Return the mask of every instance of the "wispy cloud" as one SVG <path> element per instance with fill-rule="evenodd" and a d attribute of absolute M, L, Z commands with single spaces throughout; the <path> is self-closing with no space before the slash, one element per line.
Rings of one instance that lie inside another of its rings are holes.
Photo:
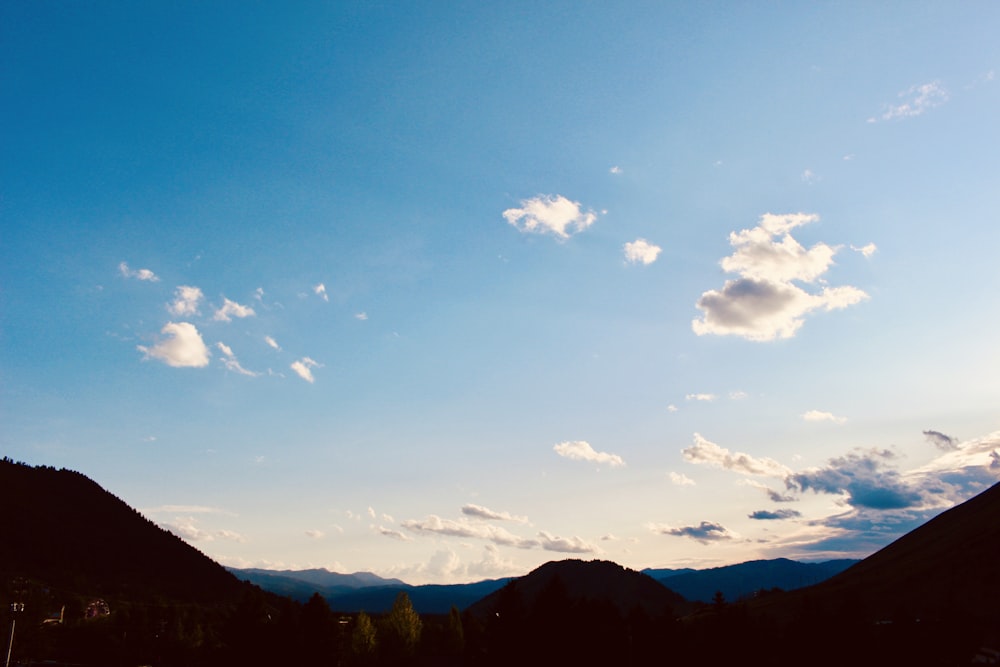
<path fill-rule="evenodd" d="M 713 402 L 718 398 L 717 395 L 710 393 L 690 393 L 685 396 L 686 400 L 690 401 L 709 402 Z"/>
<path fill-rule="evenodd" d="M 158 524 L 163 528 L 189 542 L 203 541 L 210 542 L 218 539 L 242 543 L 246 541 L 242 535 L 234 531 L 226 529 L 212 530 L 206 530 L 200 527 L 197 520 L 192 517 L 178 518 L 171 522 L 165 522 Z"/>
<path fill-rule="evenodd" d="M 783 477 L 791 473 L 790 469 L 775 460 L 766 457 L 760 458 L 739 452 L 733 452 L 714 443 L 695 433 L 693 446 L 681 450 L 685 460 L 695 464 L 702 464 L 725 469 L 748 475 Z"/>
<path fill-rule="evenodd" d="M 302 359 L 294 361 L 290 364 L 290 368 L 302 379 L 310 383 L 314 383 L 315 379 L 311 369 L 315 367 L 322 367 L 319 363 L 309 357 L 303 357 Z"/>
<path fill-rule="evenodd" d="M 607 464 L 612 467 L 620 467 L 625 465 L 624 460 L 618 455 L 605 452 L 601 452 L 595 451 L 591 445 L 585 441 L 568 441 L 554 445 L 553 450 L 560 456 L 574 460 L 579 460 Z"/>
<path fill-rule="evenodd" d="M 624 254 L 627 263 L 648 265 L 656 261 L 657 258 L 662 250 L 660 246 L 653 244 L 642 238 L 635 239 L 635 241 L 624 243 Z"/>
<path fill-rule="evenodd" d="M 509 521 L 519 523 L 528 523 L 527 517 L 514 516 L 507 512 L 497 511 L 475 504 L 467 504 L 461 508 L 462 513 L 468 516 L 486 520 Z"/>
<path fill-rule="evenodd" d="M 126 278 L 133 278 L 142 281 L 155 282 L 159 282 L 160 280 L 152 270 L 143 268 L 134 270 L 130 269 L 127 263 L 123 261 L 119 265 L 119 271 L 122 276 Z"/>
<path fill-rule="evenodd" d="M 672 484 L 679 486 L 692 486 L 696 484 L 694 480 L 681 473 L 671 471 L 668 476 Z"/>
<path fill-rule="evenodd" d="M 403 528 L 418 533 L 431 533 L 455 537 L 483 539 L 502 546 L 510 546 L 522 549 L 531 549 L 540 547 L 540 542 L 534 539 L 521 537 L 513 534 L 501 527 L 489 524 L 444 519 L 435 515 L 430 515 L 424 520 L 406 520 L 399 523 Z"/>
<path fill-rule="evenodd" d="M 324 301 L 329 302 L 329 297 L 327 293 L 325 285 L 323 283 L 319 283 L 313 287 L 314 294 L 321 297 Z"/>
<path fill-rule="evenodd" d="M 265 343 L 270 347 L 276 350 L 281 350 L 281 348 L 274 338 L 270 336 L 265 336 L 264 339 Z"/>
<path fill-rule="evenodd" d="M 865 258 L 869 258 L 873 256 L 877 251 L 877 247 L 875 243 L 869 243 L 865 245 L 860 247 L 852 245 L 850 246 L 852 250 L 861 253 Z"/>
<path fill-rule="evenodd" d="M 192 324 L 187 322 L 168 322 L 161 330 L 161 334 L 168 337 L 151 347 L 137 346 L 138 350 L 144 353 L 146 359 L 152 358 L 157 359 L 172 367 L 203 367 L 208 365 L 211 355 L 196 327 Z"/>
<path fill-rule="evenodd" d="M 356 319 L 360 321 L 366 321 L 369 319 L 367 313 L 365 312 L 359 312 L 354 315 L 355 319 Z"/>
<path fill-rule="evenodd" d="M 721 290 L 711 290 L 703 293 L 696 305 L 704 315 L 691 323 L 696 334 L 734 335 L 755 341 L 766 341 L 793 337 L 804 322 L 803 317 L 813 311 L 842 309 L 868 298 L 865 292 L 853 286 L 829 287 L 820 279 L 832 265 L 837 248 L 819 242 L 807 250 L 791 236 L 790 230 L 819 219 L 817 215 L 798 213 L 781 215 L 767 214 L 761 216 L 758 226 L 730 234 L 730 243 L 736 251 L 719 262 L 725 271 L 739 274 L 739 278 L 727 281 Z M 812 284 L 820 281 L 824 286 L 817 292 L 808 292 L 794 282 Z"/>
<path fill-rule="evenodd" d="M 199 310 L 199 306 L 204 296 L 200 288 L 193 286 L 182 285 L 176 288 L 174 301 L 167 305 L 167 310 L 172 314 L 178 316 L 189 316 L 198 314 Z"/>
<path fill-rule="evenodd" d="M 401 541 L 410 541 L 413 539 L 402 532 L 379 525 L 376 529 L 381 535 Z"/>
<path fill-rule="evenodd" d="M 521 208 L 511 208 L 504 211 L 503 216 L 507 222 L 522 232 L 533 233 L 551 234 L 563 240 L 574 234 L 586 229 L 596 221 L 598 215 L 592 211 L 584 211 L 579 202 L 572 201 L 561 195 L 540 195 L 534 198 L 521 201 Z"/>
<path fill-rule="evenodd" d="M 948 92 L 938 80 L 927 83 L 913 86 L 897 94 L 900 101 L 896 104 L 887 105 L 880 116 L 868 118 L 868 122 L 872 123 L 913 117 L 921 115 L 931 109 L 942 105 L 948 101 L 950 96 Z"/>
<path fill-rule="evenodd" d="M 616 166 L 612 166 L 609 170 L 609 173 L 617 175 L 623 173 L 623 169 L 619 166 L 615 165 Z"/>
<path fill-rule="evenodd" d="M 720 524 L 703 520 L 699 525 L 675 527 L 665 524 L 649 524 L 649 529 L 655 533 L 664 535 L 684 537 L 688 537 L 704 544 L 715 541 L 732 539 L 735 535 Z"/>
<path fill-rule="evenodd" d="M 256 314 L 252 307 L 242 305 L 227 298 L 224 298 L 224 303 L 222 307 L 216 310 L 213 319 L 217 321 L 229 322 L 233 317 L 242 318 L 250 317 Z"/>
<path fill-rule="evenodd" d="M 306 536 L 312 539 L 319 539 L 323 538 L 326 534 L 322 531 L 317 529 L 312 529 L 304 531 Z"/>
<path fill-rule="evenodd" d="M 957 439 L 935 430 L 926 430 L 922 433 L 928 441 L 942 451 L 953 451 L 959 449 L 959 443 Z"/>
<path fill-rule="evenodd" d="M 827 421 L 839 424 L 843 424 L 847 421 L 847 417 L 837 416 L 829 412 L 816 410 L 810 410 L 801 415 L 804 421 L 817 422 Z"/>
<path fill-rule="evenodd" d="M 223 356 L 221 360 L 228 370 L 244 375 L 252 377 L 258 376 L 259 374 L 248 370 L 242 367 L 231 348 L 220 341 L 216 343 L 217 348 L 222 352 Z"/>

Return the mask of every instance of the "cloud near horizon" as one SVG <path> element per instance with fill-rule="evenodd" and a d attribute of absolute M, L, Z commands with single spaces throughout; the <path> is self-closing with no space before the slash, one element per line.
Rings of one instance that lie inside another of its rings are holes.
<path fill-rule="evenodd" d="M 843 424 L 847 421 L 846 417 L 837 416 L 829 412 L 816 410 L 809 410 L 802 415 L 802 420 L 813 422 L 818 422 L 827 421 L 839 424 Z"/>
<path fill-rule="evenodd" d="M 761 510 L 755 511 L 748 515 L 748 518 L 756 520 L 782 520 L 800 517 L 802 512 L 790 509 L 779 509 L 774 511 L 768 510 Z"/>
<path fill-rule="evenodd" d="M 607 464 L 612 467 L 621 467 L 625 466 L 624 460 L 618 455 L 605 452 L 601 452 L 595 451 L 591 445 L 585 441 L 569 441 L 555 444 L 552 449 L 560 456 L 573 460 L 578 460 L 594 462 L 602 464 Z"/>
<path fill-rule="evenodd" d="M 528 523 L 528 519 L 525 517 L 514 516 L 506 512 L 495 511 L 479 505 L 473 504 L 466 504 L 461 508 L 461 512 L 466 515 L 481 519 L 503 521 L 509 521 L 519 523 Z"/>
<path fill-rule="evenodd" d="M 736 536 L 720 524 L 703 520 L 698 526 L 673 527 L 666 524 L 649 524 L 649 529 L 658 534 L 682 537 L 688 537 L 704 544 L 711 542 L 732 539 Z"/>
<path fill-rule="evenodd" d="M 682 456 L 690 463 L 707 465 L 737 472 L 748 475 L 777 477 L 784 478 L 792 472 L 789 468 L 770 458 L 757 458 L 745 453 L 733 452 L 714 443 L 695 432 L 693 445 L 682 450 Z"/>
<path fill-rule="evenodd" d="M 817 310 L 831 311 L 848 307 L 868 298 L 865 292 L 853 286 L 829 287 L 821 279 L 831 266 L 838 248 L 820 242 L 807 250 L 791 236 L 791 229 L 819 220 L 818 215 L 801 213 L 778 215 L 768 213 L 761 216 L 757 227 L 730 233 L 729 242 L 736 250 L 719 263 L 726 272 L 739 274 L 738 278 L 727 281 L 721 289 L 704 292 L 695 305 L 704 312 L 702 318 L 693 320 L 691 326 L 697 335 L 734 335 L 758 342 L 792 338 L 802 326 L 806 315 Z M 794 282 L 810 284 L 820 283 L 823 287 L 817 292 L 808 292 Z"/>
<path fill-rule="evenodd" d="M 597 219 L 596 212 L 582 210 L 579 202 L 572 201 L 561 195 L 539 195 L 539 196 L 521 201 L 521 208 L 511 208 L 504 211 L 503 216 L 508 223 L 523 233 L 551 234 L 562 240 L 591 226 Z"/>
<path fill-rule="evenodd" d="M 197 329 L 193 324 L 186 322 L 168 322 L 161 330 L 161 334 L 168 337 L 151 347 L 137 346 L 138 350 L 144 353 L 144 359 L 157 359 L 172 367 L 181 367 L 198 368 L 208 366 L 211 354 Z"/>

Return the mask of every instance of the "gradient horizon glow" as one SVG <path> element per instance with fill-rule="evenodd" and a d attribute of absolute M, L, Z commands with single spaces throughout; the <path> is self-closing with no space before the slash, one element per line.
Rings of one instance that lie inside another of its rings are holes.
<path fill-rule="evenodd" d="M 492 8 L 475 3 L 7 3 L 0 8 L 2 171 L 0 203 L 0 451 L 15 460 L 78 470 L 214 559 L 235 567 L 368 571 L 414 583 L 449 583 L 522 574 L 551 559 L 604 558 L 629 567 L 708 567 L 761 558 L 860 558 L 1000 479 L 1000 273 L 996 256 L 1000 241 L 1000 6 L 995 3 L 503 3 Z"/>

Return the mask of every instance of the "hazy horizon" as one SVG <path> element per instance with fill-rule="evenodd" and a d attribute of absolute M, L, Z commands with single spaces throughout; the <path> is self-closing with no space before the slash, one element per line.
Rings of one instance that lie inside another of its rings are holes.
<path fill-rule="evenodd" d="M 0 6 L 0 97 L 4 111 L 0 205 L 0 453 L 18 461 L 76 469 L 225 566 L 367 572 L 413 584 L 466 582 L 523 574 L 550 560 L 603 558 L 630 568 L 706 567 L 779 557 L 811 561 L 862 557 L 1000 479 L 1000 312 L 997 308 L 1000 187 L 1000 6 L 995 3 L 613 4 L 317 3 L 241 6 L 212 2 L 127 5 L 30 3 Z"/>

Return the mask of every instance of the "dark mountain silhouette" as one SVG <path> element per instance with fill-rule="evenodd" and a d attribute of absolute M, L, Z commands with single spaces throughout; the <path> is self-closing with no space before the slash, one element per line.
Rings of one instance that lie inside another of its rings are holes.
<path fill-rule="evenodd" d="M 974 497 L 946 511 L 877 552 L 823 583 L 776 598 L 760 601 L 754 606 L 758 611 L 784 617 L 795 615 L 804 604 L 815 610 L 834 611 L 847 609 L 869 621 L 962 618 L 969 623 L 1000 623 L 1000 483 Z"/>
<path fill-rule="evenodd" d="M 712 602 L 716 592 L 722 592 L 726 600 L 733 601 L 750 596 L 758 591 L 778 588 L 788 591 L 817 584 L 843 571 L 858 562 L 857 560 L 834 560 L 817 563 L 805 563 L 782 558 L 769 560 L 757 560 L 721 567 L 698 570 L 642 570 L 690 601 Z"/>
<path fill-rule="evenodd" d="M 41 582 L 48 587 L 83 595 L 137 599 L 156 599 L 205 603 L 237 600 L 245 591 L 245 585 L 222 567 L 176 536 L 159 527 L 85 476 L 70 470 L 28 466 L 5 459 L 0 462 L 0 487 L 3 493 L 3 509 L 0 514 L 0 585 L 7 585 L 11 579 L 20 578 Z"/>
<path fill-rule="evenodd" d="M 484 618 L 494 614 L 504 595 L 515 593 L 526 607 L 530 608 L 536 604 L 540 596 L 557 581 L 557 585 L 565 590 L 567 600 L 584 600 L 608 602 L 620 613 L 626 615 L 636 608 L 642 609 L 647 614 L 656 615 L 685 606 L 684 598 L 648 576 L 609 561 L 568 559 L 561 561 L 551 561 L 537 568 L 525 576 L 512 580 L 502 588 L 470 606 L 467 611 L 474 616 Z"/>

